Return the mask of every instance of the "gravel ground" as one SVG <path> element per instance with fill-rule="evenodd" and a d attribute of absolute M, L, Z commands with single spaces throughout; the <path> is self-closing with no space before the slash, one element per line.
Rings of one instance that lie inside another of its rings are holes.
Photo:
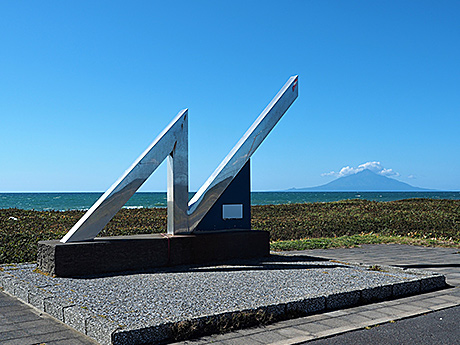
<path fill-rule="evenodd" d="M 199 267 L 188 266 L 123 275 L 80 278 L 55 278 L 35 272 L 36 264 L 3 265 L 3 275 L 8 275 L 34 286 L 51 295 L 68 301 L 96 315 L 102 316 L 126 328 L 137 329 L 167 322 L 176 322 L 211 315 L 276 305 L 323 296 L 373 288 L 418 280 L 421 276 L 409 271 L 386 269 L 382 271 L 371 270 L 366 266 L 327 261 L 319 261 L 309 257 L 285 255 L 273 255 L 265 260 L 253 261 L 241 261 L 226 265 Z"/>

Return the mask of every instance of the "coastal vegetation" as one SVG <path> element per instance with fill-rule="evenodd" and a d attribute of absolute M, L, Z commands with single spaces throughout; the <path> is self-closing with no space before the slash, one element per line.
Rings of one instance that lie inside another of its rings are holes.
<path fill-rule="evenodd" d="M 299 250 L 320 248 L 347 247 L 370 243 L 398 243 L 433 246 L 460 246 L 460 200 L 410 199 L 396 201 L 382 202 L 359 200 L 344 200 L 339 202 L 252 206 L 252 228 L 256 230 L 270 231 L 272 250 Z M 0 210 L 0 264 L 35 261 L 37 253 L 37 242 L 41 240 L 60 239 L 83 215 L 84 211 L 35 211 L 10 208 Z M 166 231 L 166 208 L 147 208 L 145 209 L 123 209 L 112 219 L 99 236 L 112 236 L 148 233 L 161 233 Z"/>

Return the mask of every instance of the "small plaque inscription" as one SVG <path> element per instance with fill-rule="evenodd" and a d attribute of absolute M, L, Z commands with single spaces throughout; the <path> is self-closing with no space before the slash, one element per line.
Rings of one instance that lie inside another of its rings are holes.
<path fill-rule="evenodd" d="M 243 204 L 224 204 L 222 207 L 222 218 L 225 219 L 242 219 L 243 217 Z"/>

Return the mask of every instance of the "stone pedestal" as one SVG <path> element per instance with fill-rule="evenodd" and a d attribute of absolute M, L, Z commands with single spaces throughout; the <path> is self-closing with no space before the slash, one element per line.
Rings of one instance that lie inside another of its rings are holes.
<path fill-rule="evenodd" d="M 269 233 L 264 231 L 240 231 L 239 230 L 214 233 L 169 236 L 160 234 L 153 234 L 96 238 L 92 241 L 84 242 L 61 243 L 57 240 L 47 241 L 40 241 L 38 247 L 38 267 L 42 272 L 61 277 L 71 277 L 144 270 L 160 267 L 195 264 L 206 264 L 228 260 L 261 257 L 269 255 Z"/>

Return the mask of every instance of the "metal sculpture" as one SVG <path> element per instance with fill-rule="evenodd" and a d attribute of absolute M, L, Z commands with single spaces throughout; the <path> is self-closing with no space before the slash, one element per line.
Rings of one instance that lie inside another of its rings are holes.
<path fill-rule="evenodd" d="M 188 110 L 184 108 L 130 167 L 95 203 L 61 240 L 62 243 L 92 240 L 124 205 L 164 160 L 168 157 L 167 172 L 167 184 L 168 234 L 188 231 L 187 213 L 188 191 Z"/>
<path fill-rule="evenodd" d="M 200 222 L 206 215 L 214 204 L 246 164 L 252 155 L 288 109 L 297 97 L 298 93 L 298 76 L 292 76 L 286 83 L 247 131 L 224 159 L 214 172 L 192 198 L 189 203 L 189 228 L 192 232 L 198 227 Z"/>
<path fill-rule="evenodd" d="M 214 172 L 188 203 L 188 109 L 182 110 L 135 162 L 98 200 L 61 240 L 63 243 L 93 240 L 104 227 L 165 159 L 168 158 L 168 185 L 167 190 L 168 234 L 172 235 L 200 231 L 200 225 L 216 203 L 227 193 L 228 195 L 234 189 L 244 188 L 235 192 L 250 195 L 249 175 L 250 158 L 297 97 L 298 93 L 298 76 L 293 76 L 287 82 L 260 115 Z M 224 219 L 245 219 L 247 225 L 250 214 L 243 212 L 243 203 L 223 204 L 220 216 Z"/>

